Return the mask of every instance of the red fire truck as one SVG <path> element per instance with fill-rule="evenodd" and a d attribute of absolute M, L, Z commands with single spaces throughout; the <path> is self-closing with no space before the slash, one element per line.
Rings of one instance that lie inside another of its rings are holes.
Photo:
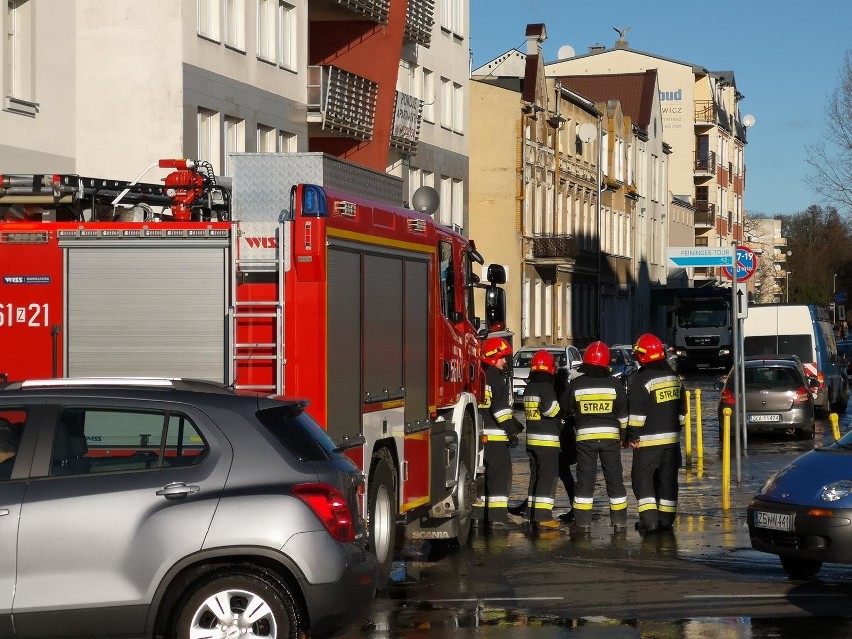
<path fill-rule="evenodd" d="M 173 170 L 162 183 L 125 182 L 68 175 L 3 175 L 0 181 L 0 372 L 11 380 L 51 377 L 165 376 L 216 379 L 243 391 L 308 397 L 313 415 L 366 474 L 365 503 L 371 543 L 387 580 L 401 522 L 410 538 L 466 541 L 477 470 L 481 465 L 480 422 L 476 408 L 483 384 L 478 363 L 478 319 L 474 312 L 474 288 L 485 288 L 489 328 L 504 329 L 503 267 L 489 266 L 487 288 L 473 270 L 483 261 L 471 242 L 425 213 L 403 208 L 401 180 L 320 153 L 299 154 L 233 154 L 232 184 L 220 183 L 207 163 L 165 159 L 158 166 Z"/>

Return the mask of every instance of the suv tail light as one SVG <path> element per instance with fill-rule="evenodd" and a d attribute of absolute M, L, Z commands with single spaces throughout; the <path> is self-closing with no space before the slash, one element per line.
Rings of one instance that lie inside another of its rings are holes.
<path fill-rule="evenodd" d="M 803 386 L 797 389 L 795 398 L 793 401 L 793 405 L 797 404 L 804 403 L 808 402 L 810 398 L 810 391 Z"/>
<path fill-rule="evenodd" d="M 354 526 L 350 508 L 345 498 L 339 490 L 329 484 L 313 483 L 311 484 L 301 484 L 294 487 L 292 493 L 308 505 L 335 539 L 342 542 L 355 542 Z"/>
<path fill-rule="evenodd" d="M 732 406 L 735 404 L 734 395 L 729 389 L 726 388 L 721 391 L 720 396 L 720 402 L 723 404 Z"/>

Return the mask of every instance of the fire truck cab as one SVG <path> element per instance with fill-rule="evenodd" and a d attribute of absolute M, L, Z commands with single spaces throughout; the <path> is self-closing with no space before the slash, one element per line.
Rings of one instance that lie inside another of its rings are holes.
<path fill-rule="evenodd" d="M 466 542 L 482 457 L 478 405 L 484 387 L 478 358 L 480 334 L 505 328 L 502 267 L 489 266 L 489 285 L 480 284 L 475 269 L 484 262 L 471 241 L 422 212 L 403 207 L 401 180 L 322 154 L 233 154 L 233 183 L 221 183 L 204 162 L 160 161 L 159 167 L 173 170 L 161 184 L 86 178 L 74 175 L 0 175 L 0 371 L 9 381 L 44 377 L 123 376 L 191 377 L 223 382 L 240 391 L 309 398 L 311 412 L 367 476 L 363 499 L 372 549 L 380 559 L 380 584 L 387 581 L 401 523 L 410 538 Z M 474 308 L 475 289 L 486 288 L 488 327 L 481 327 Z"/>

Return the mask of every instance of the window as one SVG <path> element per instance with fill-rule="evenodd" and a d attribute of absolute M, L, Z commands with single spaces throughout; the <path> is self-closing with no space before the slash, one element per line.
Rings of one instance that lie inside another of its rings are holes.
<path fill-rule="evenodd" d="M 4 50 L 6 84 L 5 88 L 6 96 L 15 99 L 12 106 L 26 106 L 15 104 L 22 102 L 32 105 L 35 95 L 33 62 L 34 58 L 34 0 L 7 0 L 6 23 L 6 40 Z M 28 114 L 35 115 L 35 109 L 27 109 Z M 7 108 L 11 105 L 7 99 Z"/>
<path fill-rule="evenodd" d="M 218 42 L 220 37 L 219 8 L 220 0 L 197 0 L 197 34 Z"/>
<path fill-rule="evenodd" d="M 460 38 L 464 38 L 464 16 L 465 0 L 443 0 L 441 7 L 441 29 L 446 32 L 451 33 Z"/>
<path fill-rule="evenodd" d="M 276 132 L 274 128 L 261 125 L 257 125 L 257 135 L 256 148 L 258 153 L 273 153 L 277 150 L 276 146 L 277 142 L 276 136 Z"/>
<path fill-rule="evenodd" d="M 281 153 L 294 153 L 298 150 L 297 145 L 297 137 L 295 134 L 281 130 L 278 134 L 278 140 L 277 151 Z"/>
<path fill-rule="evenodd" d="M 454 83 L 453 86 L 453 114 L 452 127 L 455 132 L 462 133 L 464 130 L 464 93 L 462 85 Z"/>
<path fill-rule="evenodd" d="M 454 111 L 453 110 L 453 89 L 451 81 L 442 77 L 441 80 L 441 126 L 448 129 L 452 129 Z"/>
<path fill-rule="evenodd" d="M 297 65 L 297 31 L 296 12 L 295 7 L 285 2 L 279 2 L 278 11 L 279 16 L 278 25 L 278 46 L 279 58 L 278 62 L 281 67 L 289 69 L 295 69 Z"/>
<path fill-rule="evenodd" d="M 460 229 L 464 228 L 464 183 L 460 180 L 452 179 L 451 223 Z"/>
<path fill-rule="evenodd" d="M 257 56 L 264 61 L 277 62 L 276 55 L 276 21 L 277 15 L 275 0 L 257 0 Z"/>
<path fill-rule="evenodd" d="M 245 51 L 245 13 L 244 0 L 225 0 L 226 36 L 226 44 L 241 51 Z"/>
<path fill-rule="evenodd" d="M 225 117 L 225 175 L 232 175 L 232 168 L 230 154 L 237 153 L 245 151 L 245 138 L 244 121 L 240 119 L 229 117 Z"/>
<path fill-rule="evenodd" d="M 208 449 L 199 432 L 189 418 L 177 413 L 155 411 L 145 412 L 119 409 L 67 408 L 60 413 L 55 432 L 50 475 L 55 476 L 150 470 L 166 467 L 195 465 L 202 461 Z"/>
<path fill-rule="evenodd" d="M 212 165 L 215 172 L 219 174 L 221 170 L 219 116 L 217 112 L 205 109 L 199 109 L 197 126 L 198 128 L 198 151 L 197 158 L 209 161 Z"/>
<path fill-rule="evenodd" d="M 431 123 L 435 123 L 435 112 L 434 108 L 435 100 L 434 73 L 430 70 L 423 68 L 422 73 L 422 84 L 423 82 L 421 97 L 424 102 L 422 115 L 424 120 Z"/>
<path fill-rule="evenodd" d="M 444 225 L 448 225 L 452 223 L 452 178 L 445 176 L 441 176 L 440 181 L 440 204 L 438 222 Z"/>
<path fill-rule="evenodd" d="M 27 413 L 25 409 L 5 408 L 0 413 L 0 482 L 10 480 L 15 463 L 17 453 L 27 419 Z"/>

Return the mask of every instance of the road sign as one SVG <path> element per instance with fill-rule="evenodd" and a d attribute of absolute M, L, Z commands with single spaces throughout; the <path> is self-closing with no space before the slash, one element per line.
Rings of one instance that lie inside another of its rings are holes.
<path fill-rule="evenodd" d="M 736 256 L 736 278 L 739 283 L 752 277 L 757 267 L 757 258 L 753 251 L 748 247 L 738 246 Z M 726 265 L 723 270 L 725 274 L 729 279 L 733 279 L 732 268 Z"/>
<path fill-rule="evenodd" d="M 736 313 L 738 319 L 746 319 L 748 316 L 748 295 L 747 286 L 744 281 L 739 281 L 736 286 Z"/>
<path fill-rule="evenodd" d="M 842 305 L 846 303 L 847 299 L 847 293 L 844 289 L 839 289 L 834 292 L 833 297 L 833 301 L 837 304 Z"/>
<path fill-rule="evenodd" d="M 691 246 L 693 247 L 668 247 L 667 252 L 668 259 L 674 266 L 685 267 L 724 267 L 732 265 L 732 250 L 729 248 L 721 248 L 699 247 Z"/>

